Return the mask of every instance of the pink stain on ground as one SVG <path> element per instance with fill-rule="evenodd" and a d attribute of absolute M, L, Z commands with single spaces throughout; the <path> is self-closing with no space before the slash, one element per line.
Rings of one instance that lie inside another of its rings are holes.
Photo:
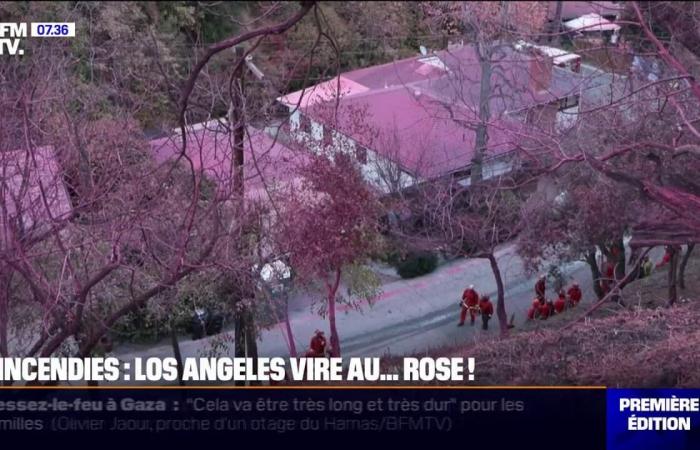
<path fill-rule="evenodd" d="M 426 280 L 417 281 L 403 287 L 385 291 L 381 294 L 373 299 L 372 300 L 372 304 L 385 300 L 398 297 L 417 290 L 430 287 L 436 281 L 449 275 L 453 275 L 461 272 L 465 269 L 459 266 L 455 266 L 444 270 L 444 271 L 433 278 L 433 283 L 430 283 Z M 349 305 L 342 304 L 336 307 L 337 312 L 346 312 L 354 310 L 355 308 Z M 318 316 L 313 314 L 309 314 L 297 318 L 302 319 L 302 322 L 308 322 L 318 318 Z M 286 332 L 283 326 L 284 322 L 280 322 L 275 325 L 279 326 L 282 333 L 286 336 Z M 362 307 L 368 306 L 368 302 L 362 300 L 360 303 Z"/>
<path fill-rule="evenodd" d="M 451 275 L 455 275 L 456 274 L 464 271 L 464 268 L 458 265 L 456 266 L 450 267 L 449 269 L 445 270 L 446 273 Z"/>

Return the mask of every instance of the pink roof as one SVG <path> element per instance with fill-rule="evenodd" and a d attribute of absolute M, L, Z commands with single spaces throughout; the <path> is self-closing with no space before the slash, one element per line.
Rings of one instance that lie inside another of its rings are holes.
<path fill-rule="evenodd" d="M 10 224 L 21 227 L 21 232 L 27 233 L 49 223 L 65 219 L 71 211 L 71 204 L 63 183 L 60 167 L 52 146 L 34 148 L 30 151 L 22 150 L 0 153 L 0 247 L 4 247 L 6 238 L 10 235 Z"/>
<path fill-rule="evenodd" d="M 340 75 L 340 89 L 338 89 L 338 77 L 286 95 L 277 99 L 282 103 L 292 106 L 296 106 L 303 94 L 302 108 L 338 98 L 346 97 L 373 90 L 435 79 L 445 75 L 446 71 L 428 63 L 429 57 L 416 56 L 384 64 L 356 70 Z"/>
<path fill-rule="evenodd" d="M 447 74 L 446 70 L 430 63 L 430 61 L 435 61 L 436 55 L 430 55 L 426 56 L 415 56 L 380 65 L 360 69 L 345 73 L 341 75 L 373 90 L 405 85 L 417 82 L 428 81 L 437 79 Z"/>
<path fill-rule="evenodd" d="M 585 32 L 596 31 L 615 31 L 620 29 L 620 26 L 604 18 L 596 13 L 590 13 L 568 21 L 563 24 L 565 28 L 575 31 Z"/>
<path fill-rule="evenodd" d="M 351 95 L 367 91 L 368 88 L 347 78 L 340 76 L 299 91 L 294 92 L 279 98 L 278 100 L 283 103 L 290 106 L 300 105 L 302 108 L 319 103 L 331 100 L 337 97 L 342 97 L 347 95 Z"/>
<path fill-rule="evenodd" d="M 534 58 L 527 54 L 519 52 L 508 46 L 501 46 L 494 54 L 492 61 L 492 77 L 491 81 L 493 96 L 491 103 L 491 115 L 500 116 L 503 112 L 517 110 L 528 106 L 551 101 L 578 92 L 575 75 L 562 77 L 560 72 L 554 71 L 548 88 L 544 91 L 534 90 L 531 80 L 531 66 Z M 468 44 L 449 51 L 441 51 L 437 53 L 452 71 L 438 80 L 416 84 L 432 96 L 445 102 L 478 106 L 481 76 L 480 64 L 474 48 Z"/>
<path fill-rule="evenodd" d="M 449 51 L 439 51 L 427 57 L 416 57 L 346 73 L 341 75 L 369 87 L 366 91 L 344 96 L 338 101 L 341 108 L 336 121 L 334 111 L 336 102 L 316 102 L 303 109 L 304 113 L 340 132 L 389 159 L 394 160 L 410 172 L 430 177 L 462 169 L 469 165 L 474 152 L 475 138 L 473 127 L 477 122 L 475 114 L 478 102 L 481 73 L 479 62 L 473 46 L 463 46 Z M 493 156 L 514 148 L 519 139 L 514 137 L 512 131 L 524 126 L 503 119 L 505 111 L 518 111 L 533 105 L 546 103 L 577 92 L 576 79 L 553 72 L 548 90 L 537 90 L 531 80 L 530 68 L 533 57 L 516 51 L 508 46 L 502 46 L 493 61 L 492 92 L 497 93 L 490 102 L 492 118 L 489 122 L 489 151 Z"/>
<path fill-rule="evenodd" d="M 340 97 L 345 98 L 368 92 L 373 92 L 398 86 L 416 87 L 436 98 L 470 104 L 477 104 L 481 74 L 479 62 L 473 46 L 465 45 L 451 50 L 441 50 L 426 56 L 416 56 L 384 64 L 346 72 L 340 76 L 341 84 Z M 502 46 L 493 60 L 494 74 L 492 78 L 493 89 L 505 94 L 492 101 L 492 113 L 499 114 L 506 109 L 516 109 L 527 105 L 563 97 L 574 91 L 571 80 L 554 76 L 547 92 L 533 92 L 530 82 L 530 63 L 532 57 L 516 51 L 508 46 Z M 303 93 L 302 108 L 335 99 L 338 91 L 337 77 L 333 79 L 308 88 Z M 297 91 L 279 99 L 282 103 L 296 105 L 303 91 Z"/>
<path fill-rule="evenodd" d="M 467 126 L 474 126 L 476 122 L 475 115 L 466 109 L 452 108 L 455 120 L 450 117 L 450 113 L 443 105 L 426 95 L 417 95 L 401 86 L 376 92 L 342 99 L 334 128 L 368 148 L 375 150 L 384 157 L 398 163 L 406 170 L 419 176 L 434 177 L 462 169 L 469 165 L 473 155 L 475 132 Z M 488 156 L 494 156 L 512 150 L 519 139 L 511 132 L 517 129 L 517 125 L 494 119 L 489 125 L 489 135 Z M 316 119 L 328 123 L 334 123 L 324 119 L 335 115 L 333 105 L 317 105 L 305 111 Z"/>
<path fill-rule="evenodd" d="M 289 182 L 295 178 L 296 168 L 307 160 L 302 153 L 293 151 L 260 130 L 248 127 L 244 148 L 244 182 L 247 196 L 262 195 L 265 186 L 272 187 L 277 184 Z M 234 156 L 228 134 L 213 126 L 189 132 L 187 142 L 187 156 L 191 159 L 196 170 L 202 170 L 204 174 L 217 183 L 221 189 L 231 189 L 233 181 L 233 166 Z M 150 141 L 156 162 L 162 163 L 177 157 L 181 151 L 181 137 L 176 135 Z M 180 163 L 187 164 L 184 158 Z"/>

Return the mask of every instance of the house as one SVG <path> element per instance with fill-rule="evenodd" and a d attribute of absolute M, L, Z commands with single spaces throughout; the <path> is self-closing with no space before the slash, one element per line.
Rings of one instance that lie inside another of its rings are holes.
<path fill-rule="evenodd" d="M 315 152 L 330 148 L 355 155 L 366 178 L 386 192 L 402 189 L 425 179 L 449 176 L 468 182 L 476 140 L 476 129 L 480 123 L 478 112 L 481 84 L 481 67 L 474 46 L 458 45 L 445 50 L 344 73 L 330 80 L 279 98 L 279 102 L 288 108 L 290 115 L 289 133 Z M 491 59 L 490 117 L 486 125 L 489 137 L 483 169 L 485 179 L 512 170 L 512 153 L 526 138 L 540 132 L 552 132 L 556 127 L 560 112 L 578 105 L 579 76 L 570 70 L 553 67 L 553 58 L 535 49 L 523 50 L 507 44 L 498 44 Z"/>
<path fill-rule="evenodd" d="M 627 74 L 632 67 L 634 52 L 621 35 L 621 25 L 611 21 L 595 13 L 590 13 L 563 23 L 563 28 L 568 31 L 574 50 L 585 55 L 588 63 L 607 71 L 616 73 L 620 75 Z"/>
<path fill-rule="evenodd" d="M 288 148 L 278 139 L 262 131 L 249 126 L 246 131 L 246 138 L 244 142 L 244 185 L 246 198 L 265 200 L 267 194 L 266 189 L 274 189 L 295 179 L 295 169 L 306 161 L 305 155 Z M 196 171 L 202 171 L 210 180 L 214 182 L 219 190 L 230 193 L 233 188 L 234 174 L 234 154 L 225 120 L 213 120 L 187 127 L 187 146 L 186 154 Z M 162 163 L 175 159 L 181 154 L 182 144 L 180 130 L 176 129 L 171 135 L 149 141 L 156 163 Z"/>
<path fill-rule="evenodd" d="M 584 36 L 588 39 L 597 38 L 603 42 L 609 42 L 615 45 L 619 40 L 619 35 L 621 26 L 603 17 L 596 13 L 590 13 L 563 23 L 564 28 L 573 33 Z"/>
<path fill-rule="evenodd" d="M 567 69 L 575 73 L 580 73 L 581 69 L 581 55 L 558 48 L 530 43 L 523 40 L 519 40 L 514 44 L 515 50 L 524 51 L 528 49 L 533 49 L 539 51 L 544 55 L 551 58 L 554 66 Z"/>
<path fill-rule="evenodd" d="M 34 235 L 48 229 L 53 224 L 57 224 L 70 218 L 72 207 L 63 180 L 63 175 L 52 146 L 45 146 L 30 149 L 5 152 L 0 152 L 0 250 L 13 246 L 13 241 Z"/>
<path fill-rule="evenodd" d="M 597 14 L 610 21 L 616 21 L 624 8 L 623 2 L 603 1 L 561 1 L 561 21 L 567 21 L 573 19 L 592 13 Z M 547 19 L 551 21 L 556 18 L 557 1 L 548 1 Z"/>

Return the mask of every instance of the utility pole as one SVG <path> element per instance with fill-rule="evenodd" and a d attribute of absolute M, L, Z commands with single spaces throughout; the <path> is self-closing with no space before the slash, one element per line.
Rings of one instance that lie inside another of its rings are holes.
<path fill-rule="evenodd" d="M 238 217 L 245 217 L 244 156 L 245 138 L 246 130 L 244 112 L 244 92 L 245 78 L 244 63 L 256 76 L 262 73 L 246 58 L 237 68 L 233 76 L 233 81 L 228 121 L 231 128 L 231 146 L 233 150 L 233 193 L 238 212 Z M 248 280 L 249 274 L 244 270 L 238 280 L 239 287 L 234 295 L 240 295 L 234 302 L 235 316 L 234 347 L 235 357 L 247 357 L 256 360 L 258 356 L 253 310 L 245 304 L 245 299 L 253 294 L 251 285 Z M 248 255 L 252 254 L 250 241 L 252 238 L 245 227 L 240 232 L 239 254 L 244 261 L 248 262 Z M 238 46 L 233 49 L 237 61 L 241 61 L 244 57 L 244 51 L 242 47 Z M 241 381 L 236 385 L 245 385 L 245 382 Z"/>
<path fill-rule="evenodd" d="M 548 41 L 553 43 L 554 45 L 558 46 L 560 42 L 561 23 L 562 19 L 563 1 L 559 0 L 556 4 L 555 16 L 551 25 L 549 29 L 549 34 Z"/>
<path fill-rule="evenodd" d="M 243 174 L 245 127 L 243 113 L 244 75 L 243 64 L 239 64 L 234 75 L 232 98 L 229 113 L 229 126 L 232 127 L 232 146 L 234 153 L 234 183 L 233 187 L 237 202 L 242 208 L 244 193 Z M 243 59 L 244 51 L 240 46 L 235 46 L 234 51 L 237 61 Z"/>

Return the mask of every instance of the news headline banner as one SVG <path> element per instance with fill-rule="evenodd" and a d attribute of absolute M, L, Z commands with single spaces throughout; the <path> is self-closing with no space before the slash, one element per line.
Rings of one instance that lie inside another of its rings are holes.
<path fill-rule="evenodd" d="M 0 382 L 115 382 L 171 383 L 179 380 L 180 369 L 182 381 L 190 383 L 204 382 L 209 383 L 305 381 L 350 382 L 454 382 L 475 381 L 475 358 L 415 358 L 411 357 L 403 358 L 402 363 L 385 372 L 380 358 L 361 357 L 351 358 L 249 358 L 184 358 L 180 367 L 175 358 L 136 358 L 125 361 L 112 357 L 101 358 L 0 358 Z"/>
<path fill-rule="evenodd" d="M 0 390 L 0 433 L 4 439 L 14 437 L 25 444 L 33 440 L 41 440 L 55 447 L 59 441 L 90 443 L 140 442 L 137 438 L 144 435 L 154 436 L 161 449 L 172 443 L 181 449 L 189 440 L 199 449 L 204 449 L 206 444 L 227 442 L 226 447 L 244 445 L 244 436 L 252 436 L 257 449 L 266 440 L 276 440 L 290 448 L 296 439 L 306 447 L 346 444 L 354 440 L 377 443 L 387 436 L 393 447 L 404 444 L 413 449 L 422 441 L 434 447 L 436 436 L 444 436 L 475 448 L 505 448 L 521 448 L 524 443 L 536 439 L 538 449 L 560 449 L 563 441 L 568 449 L 603 449 L 605 438 L 605 390 L 453 389 L 286 388 L 282 389 L 161 388 L 107 389 L 42 389 Z M 546 429 L 546 439 L 533 432 Z"/>
<path fill-rule="evenodd" d="M 608 450 L 652 449 L 662 448 L 669 449 L 677 449 L 700 448 L 700 389 L 608 389 L 607 394 L 607 406 Z"/>

